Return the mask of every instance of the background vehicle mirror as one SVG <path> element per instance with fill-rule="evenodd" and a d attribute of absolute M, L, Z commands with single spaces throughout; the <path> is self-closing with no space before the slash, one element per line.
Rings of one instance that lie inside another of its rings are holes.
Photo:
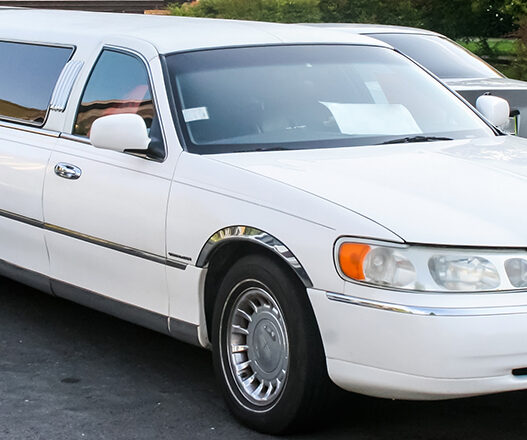
<path fill-rule="evenodd" d="M 510 114 L 510 107 L 508 102 L 504 99 L 499 97 L 488 95 L 481 95 L 476 102 L 476 107 L 479 112 L 488 119 L 489 122 L 496 126 L 502 126 L 508 122 Z"/>
<path fill-rule="evenodd" d="M 98 148 L 111 150 L 121 152 L 128 150 L 147 150 L 150 142 L 146 125 L 142 117 L 136 114 L 115 114 L 102 117 L 95 120 L 92 125 L 90 133 L 90 141 L 92 145 Z"/>

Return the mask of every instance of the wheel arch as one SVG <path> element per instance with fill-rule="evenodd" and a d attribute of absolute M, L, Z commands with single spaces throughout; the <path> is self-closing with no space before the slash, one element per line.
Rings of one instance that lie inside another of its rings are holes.
<path fill-rule="evenodd" d="M 196 262 L 197 267 L 205 267 L 218 251 L 228 244 L 232 244 L 235 241 L 239 242 L 242 241 L 259 245 L 277 255 L 288 264 L 306 288 L 314 287 L 306 271 L 297 258 L 284 243 L 272 235 L 259 229 L 248 226 L 229 226 L 218 231 L 211 236 L 201 250 Z"/>
<path fill-rule="evenodd" d="M 307 288 L 313 287 L 311 280 L 303 266 L 289 248 L 281 241 L 272 235 L 257 228 L 246 226 L 230 226 L 217 231 L 211 236 L 201 250 L 196 262 L 197 267 L 208 268 L 202 293 L 202 304 L 208 335 L 210 331 L 212 311 L 214 303 L 215 293 L 218 283 L 226 273 L 229 267 L 237 260 L 246 255 L 254 253 L 263 253 L 271 256 L 290 270 L 301 284 Z"/>

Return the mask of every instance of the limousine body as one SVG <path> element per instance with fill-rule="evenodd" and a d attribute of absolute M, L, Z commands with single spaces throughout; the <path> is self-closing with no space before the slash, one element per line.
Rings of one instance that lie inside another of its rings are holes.
<path fill-rule="evenodd" d="M 483 100 L 480 114 L 421 67 L 386 44 L 363 36 L 286 25 L 168 17 L 154 17 L 95 13 L 0 9 L 0 273 L 53 295 L 66 298 L 212 350 L 214 367 L 229 408 L 242 422 L 263 432 L 280 433 L 303 427 L 318 413 L 332 382 L 345 390 L 386 398 L 433 399 L 460 397 L 527 388 L 527 231 L 523 223 L 527 210 L 521 201 L 527 174 L 527 140 L 501 134 L 494 126 L 508 117 L 508 104 L 493 96 Z"/>

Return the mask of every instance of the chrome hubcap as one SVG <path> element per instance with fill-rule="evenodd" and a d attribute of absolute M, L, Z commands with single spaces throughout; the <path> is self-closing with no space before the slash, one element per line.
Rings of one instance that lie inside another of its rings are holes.
<path fill-rule="evenodd" d="M 228 323 L 227 340 L 230 367 L 238 387 L 243 396 L 255 405 L 268 405 L 280 395 L 287 377 L 289 350 L 287 334 L 284 318 L 278 305 L 271 295 L 264 288 L 252 287 L 242 293 L 235 304 L 231 312 Z"/>

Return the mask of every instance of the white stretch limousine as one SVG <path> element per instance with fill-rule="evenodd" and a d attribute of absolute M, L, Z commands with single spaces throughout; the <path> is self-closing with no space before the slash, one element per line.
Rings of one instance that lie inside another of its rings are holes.
<path fill-rule="evenodd" d="M 527 388 L 527 205 L 522 202 L 527 188 L 527 140 L 504 135 L 491 124 L 500 125 L 510 116 L 506 102 L 494 96 L 483 97 L 480 114 L 416 64 L 387 45 L 367 37 L 298 26 L 184 18 L 0 9 L 0 273 L 49 293 L 78 302 L 212 350 L 215 370 L 230 408 L 241 421 L 260 431 L 278 433 L 297 429 L 313 419 L 332 382 L 349 391 L 387 398 L 441 399 Z"/>

